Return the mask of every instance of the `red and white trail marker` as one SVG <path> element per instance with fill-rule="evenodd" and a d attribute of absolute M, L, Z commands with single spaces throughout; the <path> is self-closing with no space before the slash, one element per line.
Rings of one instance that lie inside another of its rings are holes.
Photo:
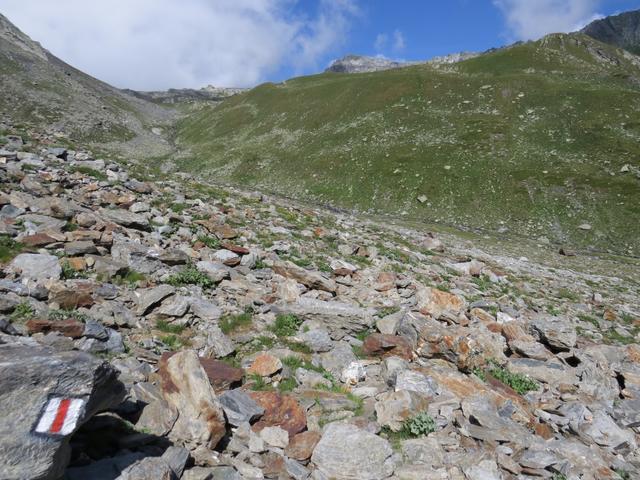
<path fill-rule="evenodd" d="M 48 435 L 58 435 L 63 436 L 68 435 L 73 432 L 83 411 L 86 401 L 78 398 L 64 398 L 56 397 L 49 400 L 45 408 L 35 429 L 35 432 Z"/>

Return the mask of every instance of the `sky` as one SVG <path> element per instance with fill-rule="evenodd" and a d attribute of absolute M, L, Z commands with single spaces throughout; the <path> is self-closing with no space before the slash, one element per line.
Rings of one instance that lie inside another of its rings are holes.
<path fill-rule="evenodd" d="M 118 87 L 142 90 L 160 90 L 170 88 L 198 88 L 208 85 L 231 87 L 249 87 L 268 81 L 280 81 L 292 77 L 322 71 L 335 59 L 350 53 L 385 57 L 398 60 L 421 60 L 462 51 L 482 51 L 521 40 L 537 39 L 549 33 L 573 31 L 596 18 L 640 7 L 639 0 L 242 0 L 0 0 L 0 11 L 22 30 L 69 64 Z"/>

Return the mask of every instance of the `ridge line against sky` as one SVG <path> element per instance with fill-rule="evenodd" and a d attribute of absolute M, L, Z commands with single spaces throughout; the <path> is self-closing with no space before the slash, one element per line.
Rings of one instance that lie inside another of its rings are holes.
<path fill-rule="evenodd" d="M 350 53 L 408 60 L 423 60 L 460 51 L 482 51 L 521 40 L 536 39 L 548 33 L 575 31 L 596 18 L 640 7 L 640 1 L 620 0 L 450 0 L 446 2 L 417 0 L 109 0 L 0 0 L 0 11 L 26 33 L 64 61 L 100 79 L 122 88 L 153 90 L 173 88 L 199 88 L 206 85 L 247 87 L 266 81 L 279 81 L 294 76 L 322 71 L 334 59 Z"/>

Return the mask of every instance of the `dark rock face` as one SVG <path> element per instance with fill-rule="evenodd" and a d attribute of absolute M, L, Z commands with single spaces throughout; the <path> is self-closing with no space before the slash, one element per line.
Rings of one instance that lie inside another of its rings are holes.
<path fill-rule="evenodd" d="M 59 479 L 64 472 L 70 456 L 69 438 L 73 432 L 97 412 L 116 406 L 122 399 L 124 387 L 118 379 L 116 370 L 107 363 L 81 352 L 70 352 L 58 353 L 29 342 L 2 343 L 6 337 L 0 340 L 0 402 L 4 412 L 0 420 L 0 478 Z"/>
<path fill-rule="evenodd" d="M 618 15 L 608 17 L 593 22 L 583 29 L 582 33 L 602 42 L 620 47 L 640 56 L 640 10 L 635 10 Z"/>

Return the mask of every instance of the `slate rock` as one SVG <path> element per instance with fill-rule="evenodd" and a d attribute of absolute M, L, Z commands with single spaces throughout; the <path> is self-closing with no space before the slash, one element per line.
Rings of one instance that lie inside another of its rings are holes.
<path fill-rule="evenodd" d="M 316 465 L 320 472 L 327 477 L 338 480 L 380 480 L 390 477 L 394 470 L 393 451 L 388 441 L 374 434 L 358 428 L 354 425 L 331 423 L 327 427 L 323 434 L 312 455 L 311 462 Z"/>
<path fill-rule="evenodd" d="M 244 391 L 239 389 L 235 389 L 230 391 L 225 392 L 220 395 L 219 399 L 228 421 L 232 425 L 237 427 L 246 422 L 252 423 L 264 414 L 264 409 Z"/>

